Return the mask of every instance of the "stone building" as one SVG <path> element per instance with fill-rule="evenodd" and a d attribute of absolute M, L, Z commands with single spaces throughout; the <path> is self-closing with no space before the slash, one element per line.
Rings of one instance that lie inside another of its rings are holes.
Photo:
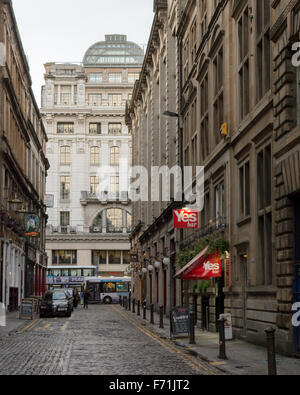
<path fill-rule="evenodd" d="M 46 288 L 46 277 L 47 257 L 45 253 L 45 236 L 46 216 L 44 203 L 45 183 L 49 163 L 45 157 L 45 151 L 47 138 L 38 108 L 32 91 L 30 73 L 10 0 L 0 0 L 0 156 L 0 291 L 0 300 L 9 311 L 16 310 L 20 303 L 21 298 L 35 295 L 40 296 Z M 32 217 L 39 225 L 36 233 L 25 237 L 26 232 L 25 225 Z"/>
<path fill-rule="evenodd" d="M 173 230 L 172 213 L 175 203 L 163 203 L 133 204 L 132 252 L 139 253 L 139 265 L 131 265 L 139 272 L 143 265 L 146 273 L 139 275 L 142 290 L 139 297 L 146 295 L 147 301 L 162 304 L 161 294 L 167 294 L 167 309 L 174 304 L 187 304 L 197 312 L 198 325 L 211 331 L 216 331 L 219 313 L 231 313 L 234 336 L 259 344 L 265 344 L 265 329 L 270 326 L 276 328 L 276 345 L 279 352 L 291 354 L 299 352 L 300 329 L 292 326 L 292 303 L 299 301 L 299 154 L 299 72 L 296 42 L 300 41 L 299 32 L 299 1 L 242 0 L 198 1 L 154 1 L 155 18 L 141 77 L 135 88 L 132 101 L 127 113 L 127 121 L 133 136 L 134 162 L 145 166 L 178 165 L 191 166 L 195 175 L 196 166 L 204 166 L 204 208 L 200 213 L 200 226 L 198 230 Z M 213 238 L 223 240 L 227 248 L 222 254 L 222 278 L 210 280 L 203 292 L 200 282 L 173 281 L 173 273 L 178 270 L 178 258 L 183 251 L 191 252 L 194 244 L 208 243 Z M 171 260 L 171 265 L 167 268 L 162 264 L 164 256 Z M 168 280 L 159 274 L 165 268 Z M 171 87 L 176 90 L 169 95 L 167 89 Z M 176 299 L 171 297 L 175 288 Z"/>
<path fill-rule="evenodd" d="M 161 184 L 158 193 L 158 197 L 155 202 L 151 200 L 151 187 L 153 190 L 154 180 L 150 178 L 152 166 L 171 168 L 179 163 L 179 146 L 177 128 L 179 118 L 162 115 L 167 110 L 174 115 L 178 113 L 178 104 L 177 86 L 178 82 L 177 67 L 177 43 L 176 32 L 178 13 L 178 6 L 175 1 L 154 1 L 154 8 L 155 14 L 149 41 L 140 78 L 135 86 L 131 103 L 127 108 L 126 121 L 133 138 L 133 165 L 142 166 L 148 171 L 148 185 L 142 184 L 138 193 L 142 193 L 147 187 L 148 191 L 148 201 L 138 201 L 133 203 L 133 228 L 131 236 L 131 252 L 138 255 L 138 262 L 131 265 L 133 272 L 133 298 L 141 300 L 146 299 L 148 305 L 153 303 L 157 311 L 161 304 L 168 315 L 170 308 L 178 304 L 180 292 L 180 283 L 174 279 L 177 247 L 176 233 L 173 227 L 173 208 L 177 208 L 178 202 L 173 202 L 175 188 L 171 186 L 170 197 L 165 201 L 161 198 L 164 188 Z"/>
<path fill-rule="evenodd" d="M 81 64 L 70 64 L 46 63 L 45 84 L 42 89 L 42 112 L 48 136 L 47 153 L 51 166 L 47 183 L 47 194 L 54 197 L 54 205 L 48 209 L 47 250 L 50 257 L 49 274 L 54 280 L 67 281 L 71 277 L 80 283 L 83 277 L 110 275 L 119 275 L 123 276 L 130 261 L 129 234 L 131 230 L 131 206 L 127 191 L 125 170 L 129 169 L 131 154 L 131 136 L 124 122 L 125 104 L 131 97 L 134 82 L 138 78 L 144 55 L 142 49 L 137 45 L 128 41 L 126 35 L 105 35 L 105 40 L 92 45 L 87 51 Z M 102 175 L 108 173 L 107 166 L 111 166 L 107 185 L 102 189 Z"/>

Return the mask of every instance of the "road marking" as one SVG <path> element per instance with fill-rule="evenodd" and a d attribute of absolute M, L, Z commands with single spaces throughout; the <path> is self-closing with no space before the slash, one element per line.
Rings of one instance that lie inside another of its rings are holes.
<path fill-rule="evenodd" d="M 225 365 L 226 363 L 227 362 L 223 362 L 219 361 L 221 362 L 210 362 L 210 365 L 213 366 Z"/>
<path fill-rule="evenodd" d="M 69 325 L 69 321 L 67 321 L 62 327 L 60 330 L 63 331 L 65 331 L 68 325 Z"/>
<path fill-rule="evenodd" d="M 189 366 L 198 371 L 199 369 L 204 370 L 207 374 L 212 375 L 216 375 L 216 373 L 197 361 L 195 358 L 186 354 L 175 346 L 174 346 L 165 340 L 160 338 L 160 337 L 144 327 L 143 327 L 135 321 L 130 318 L 124 313 L 120 311 L 120 310 L 113 306 L 114 310 L 116 311 L 140 330 L 149 337 L 159 343 L 170 352 L 174 354 L 178 354 Z"/>
<path fill-rule="evenodd" d="M 40 322 L 41 319 L 39 318 L 35 320 L 26 326 L 21 330 L 16 333 L 21 334 L 28 330 L 34 328 L 32 327 L 36 326 L 37 323 Z"/>
<path fill-rule="evenodd" d="M 49 323 L 45 325 L 44 328 L 44 329 L 48 329 L 51 325 L 51 323 Z"/>

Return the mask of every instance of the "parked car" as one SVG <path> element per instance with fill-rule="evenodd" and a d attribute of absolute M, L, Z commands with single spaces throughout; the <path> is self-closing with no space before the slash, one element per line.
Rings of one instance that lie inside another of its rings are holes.
<path fill-rule="evenodd" d="M 58 315 L 59 316 L 64 315 L 62 316 L 70 317 L 73 310 L 73 303 L 72 298 L 69 293 L 62 289 L 47 291 L 44 295 L 40 307 L 40 317 L 42 318 L 48 316 L 54 316 Z"/>

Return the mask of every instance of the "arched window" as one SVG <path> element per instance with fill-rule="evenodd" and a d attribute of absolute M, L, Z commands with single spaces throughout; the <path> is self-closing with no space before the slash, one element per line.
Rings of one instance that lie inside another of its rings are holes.
<path fill-rule="evenodd" d="M 130 232 L 131 232 L 132 226 L 132 216 L 131 214 L 127 212 L 126 214 L 127 222 L 127 231 Z"/>
<path fill-rule="evenodd" d="M 106 218 L 107 224 L 107 232 L 110 233 L 120 233 L 124 230 L 122 230 L 123 222 L 123 211 L 120 209 L 112 208 L 114 209 L 108 209 L 107 212 L 107 220 Z"/>
<path fill-rule="evenodd" d="M 90 230 L 91 233 L 101 233 L 102 231 L 102 213 L 100 213 L 95 219 L 92 226 Z"/>
<path fill-rule="evenodd" d="M 90 156 L 90 164 L 93 165 L 99 165 L 99 147 L 91 147 Z"/>
<path fill-rule="evenodd" d="M 110 148 L 110 165 L 114 166 L 114 165 L 118 166 L 119 164 L 119 147 L 115 146 Z"/>
<path fill-rule="evenodd" d="M 63 165 L 69 165 L 70 163 L 70 147 L 68 146 L 64 146 L 60 147 L 60 164 Z"/>

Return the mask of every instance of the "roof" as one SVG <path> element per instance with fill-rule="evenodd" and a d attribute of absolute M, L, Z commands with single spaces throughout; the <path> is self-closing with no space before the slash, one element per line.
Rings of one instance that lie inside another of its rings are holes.
<path fill-rule="evenodd" d="M 137 44 L 127 40 L 127 35 L 113 34 L 105 36 L 105 41 L 101 41 L 94 44 L 87 50 L 84 56 L 83 62 L 84 66 L 94 66 L 103 65 L 107 66 L 122 65 L 131 65 L 142 66 L 144 57 L 144 53 L 142 48 Z"/>

